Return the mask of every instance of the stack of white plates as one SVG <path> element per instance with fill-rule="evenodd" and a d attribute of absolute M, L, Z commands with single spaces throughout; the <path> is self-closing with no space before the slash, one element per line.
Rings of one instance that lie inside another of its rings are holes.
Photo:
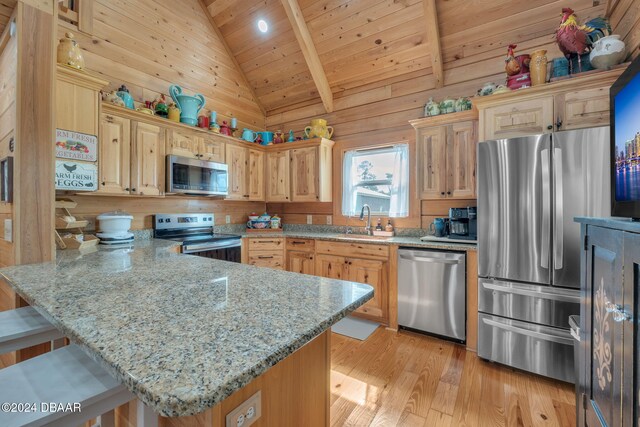
<path fill-rule="evenodd" d="M 110 233 L 106 232 L 104 233 L 97 233 L 96 235 L 100 240 L 99 244 L 110 245 L 118 245 L 132 243 L 134 239 L 134 234 L 129 232 L 121 233 Z"/>

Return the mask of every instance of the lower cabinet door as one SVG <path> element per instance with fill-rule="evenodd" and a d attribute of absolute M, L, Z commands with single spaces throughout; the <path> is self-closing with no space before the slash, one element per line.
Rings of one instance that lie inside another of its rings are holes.
<path fill-rule="evenodd" d="M 275 255 L 270 253 L 249 253 L 249 264 L 254 266 L 270 268 L 274 269 L 283 270 L 284 268 L 284 262 L 282 254 Z"/>
<path fill-rule="evenodd" d="M 623 426 L 640 426 L 640 366 L 636 366 L 640 358 L 640 348 L 638 344 L 638 323 L 636 317 L 640 311 L 640 297 L 634 297 L 636 290 L 640 290 L 640 235 L 625 232 L 624 241 L 624 276 L 623 289 L 624 295 L 623 314 L 624 318 L 622 324 L 624 337 L 623 388 L 623 401 L 622 405 L 623 411 Z"/>
<path fill-rule="evenodd" d="M 313 253 L 294 251 L 287 251 L 287 271 L 299 273 L 303 274 L 314 275 L 315 273 L 314 255 Z"/>
<path fill-rule="evenodd" d="M 586 387 L 587 401 L 585 411 L 587 426 L 622 426 L 622 392 L 623 368 L 623 332 L 624 322 L 617 320 L 617 311 L 624 310 L 622 270 L 623 232 L 591 226 L 587 226 L 586 273 L 586 316 L 585 323 L 587 333 L 585 339 Z"/>
<path fill-rule="evenodd" d="M 385 321 L 386 315 L 387 275 L 386 263 L 382 261 L 346 258 L 346 267 L 348 270 L 348 275 L 347 279 L 355 282 L 368 284 L 374 288 L 374 297 L 355 311 L 358 312 L 376 320 Z"/>
<path fill-rule="evenodd" d="M 339 256 L 320 254 L 322 255 L 316 255 L 315 272 L 317 276 L 336 279 L 347 280 L 347 275 L 348 273 L 345 269 L 346 258 Z"/>

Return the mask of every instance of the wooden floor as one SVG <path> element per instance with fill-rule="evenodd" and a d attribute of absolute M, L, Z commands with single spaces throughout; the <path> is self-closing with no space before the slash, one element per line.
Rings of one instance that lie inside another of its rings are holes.
<path fill-rule="evenodd" d="M 430 426 L 575 426 L 575 402 L 573 385 L 554 381 L 517 371 L 479 359 L 473 352 L 467 352 L 463 346 L 432 338 L 406 332 L 396 333 L 379 327 L 366 341 L 360 341 L 332 333 L 331 426 L 408 426 L 415 427 Z"/>

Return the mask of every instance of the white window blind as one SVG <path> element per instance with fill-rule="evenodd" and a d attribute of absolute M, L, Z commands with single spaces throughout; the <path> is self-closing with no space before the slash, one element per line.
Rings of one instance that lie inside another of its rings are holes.
<path fill-rule="evenodd" d="M 343 180 L 342 213 L 347 216 L 359 214 L 364 204 L 368 204 L 371 208 L 372 215 L 382 215 L 392 217 L 407 217 L 409 213 L 409 173 L 408 144 L 399 144 L 381 148 L 361 150 L 354 150 L 345 152 L 343 163 Z"/>

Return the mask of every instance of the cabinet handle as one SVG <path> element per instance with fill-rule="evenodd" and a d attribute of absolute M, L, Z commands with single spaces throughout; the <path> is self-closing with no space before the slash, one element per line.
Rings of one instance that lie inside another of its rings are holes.
<path fill-rule="evenodd" d="M 559 129 L 562 127 L 563 122 L 561 118 L 559 116 L 556 123 L 556 128 Z"/>
<path fill-rule="evenodd" d="M 258 256 L 259 259 L 272 259 L 275 257 L 271 256 Z"/>
<path fill-rule="evenodd" d="M 629 321 L 633 318 L 630 314 L 624 311 L 622 306 L 618 304 L 615 304 L 609 301 L 605 302 L 605 308 L 606 312 L 611 313 L 612 317 L 615 322 L 620 323 L 625 321 Z"/>
<path fill-rule="evenodd" d="M 257 241 L 257 243 L 278 243 L 277 241 L 271 240 L 261 240 Z"/>
<path fill-rule="evenodd" d="M 549 130 L 553 130 L 553 125 L 548 125 L 547 128 Z"/>

